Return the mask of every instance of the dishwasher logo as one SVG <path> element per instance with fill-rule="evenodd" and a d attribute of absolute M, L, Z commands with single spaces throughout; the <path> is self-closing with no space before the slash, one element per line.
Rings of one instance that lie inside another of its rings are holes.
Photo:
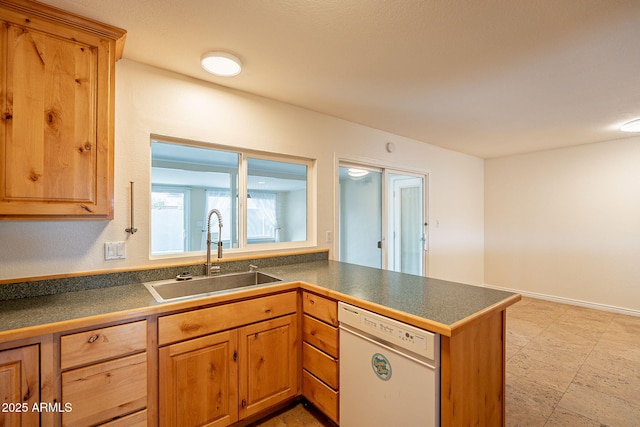
<path fill-rule="evenodd" d="M 371 361 L 373 370 L 376 375 L 382 380 L 386 381 L 390 379 L 392 374 L 392 370 L 391 365 L 388 359 L 383 355 L 379 353 L 375 353 L 372 357 Z"/>

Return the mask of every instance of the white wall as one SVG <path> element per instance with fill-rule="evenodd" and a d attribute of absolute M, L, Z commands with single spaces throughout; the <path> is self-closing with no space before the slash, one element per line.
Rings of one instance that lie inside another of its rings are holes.
<path fill-rule="evenodd" d="M 490 160 L 485 162 L 485 283 L 489 285 L 631 310 L 640 310 L 640 137 Z"/>
<path fill-rule="evenodd" d="M 150 133 L 234 146 L 283 153 L 317 159 L 318 192 L 317 197 L 319 247 L 328 247 L 323 240 L 326 230 L 334 230 L 334 153 L 352 157 L 363 157 L 387 164 L 430 172 L 430 188 L 431 218 L 440 220 L 440 227 L 432 227 L 430 270 L 431 276 L 481 285 L 483 278 L 483 227 L 484 217 L 483 184 L 484 162 L 479 159 L 285 104 L 217 86 L 122 59 L 117 65 L 115 152 L 115 220 L 108 221 L 0 221 L 0 280 L 79 272 L 87 272 L 170 263 L 174 260 L 149 260 Z M 127 241 L 127 260 L 103 261 L 103 246 L 106 241 Z M 139 231 L 133 237 L 124 232 L 129 220 L 129 181 L 135 181 L 135 224 Z M 386 153 L 385 144 L 391 140 L 397 145 L 394 153 Z M 183 260 L 205 260 L 203 255 Z"/>

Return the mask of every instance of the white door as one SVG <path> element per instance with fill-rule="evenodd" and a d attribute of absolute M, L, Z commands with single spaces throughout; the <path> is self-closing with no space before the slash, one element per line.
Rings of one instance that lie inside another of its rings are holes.
<path fill-rule="evenodd" d="M 339 166 L 339 243 L 338 252 L 340 261 L 418 275 L 428 275 L 427 175 L 415 174 L 374 167 L 344 163 Z"/>

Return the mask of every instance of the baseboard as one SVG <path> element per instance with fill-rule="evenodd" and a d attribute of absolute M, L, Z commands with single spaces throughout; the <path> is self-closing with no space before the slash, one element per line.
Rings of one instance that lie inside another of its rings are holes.
<path fill-rule="evenodd" d="M 640 310 L 636 310 L 603 304 L 596 303 L 562 297 L 555 296 L 532 292 L 523 291 L 521 290 L 495 286 L 485 284 L 484 287 L 521 294 L 523 296 L 535 298 L 554 302 L 578 306 L 628 315 L 633 316 L 640 317 Z"/>

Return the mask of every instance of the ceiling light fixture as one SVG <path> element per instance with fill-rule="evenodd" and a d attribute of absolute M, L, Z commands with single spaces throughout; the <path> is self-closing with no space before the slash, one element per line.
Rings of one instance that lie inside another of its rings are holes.
<path fill-rule="evenodd" d="M 640 132 L 640 118 L 624 123 L 621 127 L 620 130 L 624 132 Z"/>
<path fill-rule="evenodd" d="M 234 55 L 226 52 L 218 51 L 210 52 L 204 54 L 201 59 L 201 66 L 208 72 L 218 76 L 229 77 L 238 75 L 241 71 L 242 68 L 240 59 Z"/>
<path fill-rule="evenodd" d="M 353 178 L 361 178 L 365 176 L 370 172 L 368 171 L 363 169 L 353 168 L 349 168 L 348 171 L 348 175 Z"/>

